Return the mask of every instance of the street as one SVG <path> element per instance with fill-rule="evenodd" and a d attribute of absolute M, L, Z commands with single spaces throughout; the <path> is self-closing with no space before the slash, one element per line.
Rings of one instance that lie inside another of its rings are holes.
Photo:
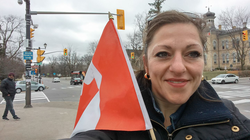
<path fill-rule="evenodd" d="M 41 91 L 38 92 L 32 91 L 31 99 L 31 103 L 39 103 L 63 101 L 78 102 L 80 97 L 82 86 L 83 85 L 70 85 L 69 81 L 71 80 L 68 78 L 60 78 L 60 82 L 56 83 L 52 83 L 52 78 L 43 78 L 43 82 L 48 88 L 41 92 Z M 240 78 L 239 83 L 237 84 L 232 83 L 228 84 L 211 84 L 217 92 L 221 98 L 225 98 L 230 100 L 234 102 L 237 107 L 239 108 L 240 112 L 249 118 L 250 118 L 250 107 L 249 109 L 250 103 L 250 82 L 249 78 Z M 14 102 L 14 104 L 25 104 L 25 92 L 16 95 Z M 0 97 L 0 105 L 4 103 L 4 101 L 2 97 Z"/>
<path fill-rule="evenodd" d="M 70 85 L 69 78 L 61 78 L 60 83 L 52 83 L 52 78 L 43 78 L 43 83 L 48 87 L 43 91 L 36 92 L 34 91 L 31 92 L 31 100 L 32 108 L 24 108 L 25 104 L 25 92 L 16 95 L 14 102 L 14 107 L 16 112 L 21 119 L 22 120 L 14 120 L 9 116 L 10 120 L 8 121 L 0 120 L 0 138 L 4 140 L 11 140 L 15 139 L 26 140 L 31 140 L 35 139 L 40 140 L 46 139 L 51 140 L 69 138 L 73 130 L 80 95 L 82 87 L 82 85 Z M 249 78 L 240 78 L 239 83 L 237 84 L 211 84 L 218 93 L 221 98 L 225 98 L 233 101 L 240 111 L 243 114 L 250 119 L 250 93 L 249 95 L 250 87 L 249 89 L 250 82 Z M 3 111 L 5 107 L 5 103 L 2 97 L 0 97 L 0 112 L 4 112 Z"/>
<path fill-rule="evenodd" d="M 250 82 L 249 78 L 240 78 L 239 83 L 237 84 L 232 83 L 226 84 L 212 84 L 210 83 L 217 92 L 221 98 L 229 99 L 229 100 L 233 101 L 236 106 L 237 106 L 241 113 L 245 115 L 246 117 L 250 118 L 250 107 L 249 109 L 250 103 Z"/>

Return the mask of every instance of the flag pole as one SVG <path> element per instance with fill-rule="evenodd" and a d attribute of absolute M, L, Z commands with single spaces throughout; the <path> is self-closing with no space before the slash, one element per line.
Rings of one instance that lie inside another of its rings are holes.
<path fill-rule="evenodd" d="M 109 12 L 108 13 L 109 21 L 110 19 L 114 20 L 114 19 L 113 15 Z"/>
<path fill-rule="evenodd" d="M 156 140 L 155 134 L 154 133 L 153 128 L 149 130 L 151 137 L 152 140 Z"/>

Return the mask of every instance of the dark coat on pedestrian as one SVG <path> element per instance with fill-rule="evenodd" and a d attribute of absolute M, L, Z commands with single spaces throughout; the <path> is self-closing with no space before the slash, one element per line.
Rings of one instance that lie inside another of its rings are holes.
<path fill-rule="evenodd" d="M 9 93 L 10 95 L 11 96 L 15 96 L 16 92 L 15 88 L 15 84 L 14 80 L 11 79 L 11 78 L 7 78 L 2 81 L 0 89 L 2 93 L 2 97 L 8 96 Z"/>
<path fill-rule="evenodd" d="M 168 127 L 164 127 L 164 117 L 158 107 L 152 96 L 151 90 L 147 88 L 145 89 L 141 89 L 144 101 L 152 123 L 154 132 L 157 140 L 250 140 L 250 120 L 241 114 L 239 111 L 231 101 L 224 99 L 221 100 L 215 91 L 208 82 L 202 81 L 201 85 L 198 89 L 190 98 L 188 102 L 183 105 L 173 114 L 170 117 L 172 125 Z M 92 130 L 91 131 L 83 132 L 77 134 L 70 140 L 151 140 L 150 136 L 148 131 L 135 131 L 131 132 L 125 131 Z"/>

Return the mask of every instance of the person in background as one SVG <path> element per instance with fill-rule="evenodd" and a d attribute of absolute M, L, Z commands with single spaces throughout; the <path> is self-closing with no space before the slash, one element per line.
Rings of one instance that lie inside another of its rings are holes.
<path fill-rule="evenodd" d="M 15 76 L 13 72 L 12 74 L 12 72 L 8 74 L 8 78 L 4 79 L 1 84 L 1 89 L 0 87 L 2 94 L 2 96 L 5 100 L 6 101 L 6 105 L 4 113 L 2 117 L 2 119 L 6 120 L 10 120 L 7 118 L 8 112 L 9 110 L 15 120 L 21 119 L 15 114 L 15 111 L 13 107 L 13 101 L 15 97 L 16 92 L 15 87 L 14 76 Z"/>
<path fill-rule="evenodd" d="M 206 42 L 206 38 L 203 33 L 205 23 L 202 19 L 195 17 L 190 17 L 184 13 L 172 10 L 174 11 L 166 11 L 157 15 L 148 24 L 145 31 L 144 48 L 143 55 L 144 69 L 137 74 L 137 80 L 147 109 L 153 128 L 155 134 L 156 140 L 250 140 L 250 120 L 242 115 L 231 101 L 225 99 L 221 99 L 216 92 L 208 82 L 202 79 L 204 64 L 204 45 Z M 89 130 L 91 131 L 81 132 L 73 136 L 70 140 L 151 140 L 148 131 L 135 131 L 131 132 L 125 131 L 95 130 Z"/>

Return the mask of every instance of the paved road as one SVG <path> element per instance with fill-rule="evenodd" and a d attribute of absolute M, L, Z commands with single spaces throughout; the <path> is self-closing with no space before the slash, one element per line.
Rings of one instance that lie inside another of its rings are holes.
<path fill-rule="evenodd" d="M 63 78 L 61 78 L 61 82 L 59 83 L 52 83 L 52 78 L 43 78 L 43 83 L 49 88 L 41 92 L 36 92 L 32 91 L 31 102 L 34 103 L 52 102 L 59 101 L 68 101 L 79 102 L 79 98 L 81 93 L 82 85 L 70 85 L 69 83 L 69 79 Z M 230 84 L 211 84 L 217 92 L 221 98 L 225 98 L 233 101 L 240 111 L 249 118 L 250 118 L 250 107 L 249 109 L 250 103 L 250 82 L 249 78 L 241 78 L 239 83 L 237 84 L 232 83 Z M 16 97 L 14 102 L 16 103 L 20 103 L 24 104 L 25 102 L 25 92 L 16 95 Z M 1 96 L 0 99 L 0 104 L 1 104 L 5 103 Z"/>
<path fill-rule="evenodd" d="M 234 102 L 237 107 L 239 108 L 240 112 L 249 118 L 250 118 L 250 82 L 249 77 L 247 78 L 240 78 L 239 83 L 237 84 L 232 83 L 228 84 L 211 84 L 221 98 L 225 98 L 230 100 Z"/>

